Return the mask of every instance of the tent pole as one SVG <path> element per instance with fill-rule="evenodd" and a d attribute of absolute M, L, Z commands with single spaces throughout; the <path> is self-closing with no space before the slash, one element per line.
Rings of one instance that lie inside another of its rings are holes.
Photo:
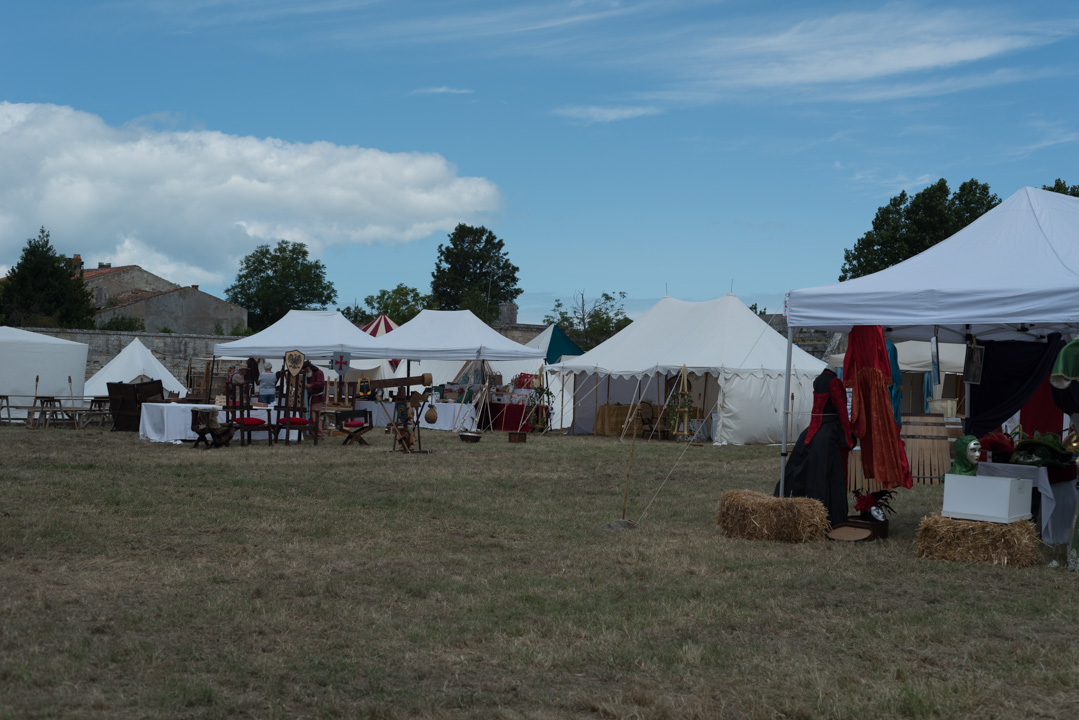
<path fill-rule="evenodd" d="M 789 437 L 788 428 L 791 418 L 790 398 L 793 344 L 793 329 L 788 322 L 787 337 L 786 366 L 784 379 L 783 416 L 780 475 L 779 480 L 779 497 L 785 497 L 784 479 Z"/>

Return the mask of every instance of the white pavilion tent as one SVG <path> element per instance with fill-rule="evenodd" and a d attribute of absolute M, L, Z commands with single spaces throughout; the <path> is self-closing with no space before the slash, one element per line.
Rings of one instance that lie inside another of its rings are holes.
<path fill-rule="evenodd" d="M 678 374 L 684 364 L 691 378 L 694 405 L 713 417 L 711 436 L 716 444 L 774 443 L 781 441 L 786 349 L 785 339 L 734 296 L 730 295 L 704 302 L 688 302 L 666 297 L 629 326 L 585 354 L 550 367 L 548 372 L 573 374 L 576 378 L 573 428 L 576 433 L 591 432 L 599 405 L 620 403 L 628 406 L 641 400 L 664 405 L 671 387 L 666 386 L 665 378 Z M 795 347 L 790 374 L 797 410 L 794 423 L 797 433 L 808 424 L 812 400 L 812 380 L 827 366 L 824 362 Z"/>
<path fill-rule="evenodd" d="M 187 390 L 152 353 L 139 339 L 135 338 L 118 354 L 85 383 L 85 394 L 89 396 L 108 396 L 107 382 L 127 383 L 148 380 L 161 380 L 163 387 L 166 391 L 179 393 L 179 397 L 186 397 Z"/>

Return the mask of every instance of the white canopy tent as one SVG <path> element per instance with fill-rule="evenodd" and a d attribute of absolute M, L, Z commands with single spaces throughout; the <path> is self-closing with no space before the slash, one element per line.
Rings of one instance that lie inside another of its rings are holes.
<path fill-rule="evenodd" d="M 107 382 L 127 383 L 145 380 L 161 380 L 163 387 L 167 391 L 179 393 L 179 397 L 186 397 L 187 390 L 152 353 L 139 339 L 135 338 L 118 354 L 89 379 L 85 384 L 85 394 L 91 396 L 108 396 Z"/>
<path fill-rule="evenodd" d="M 549 408 L 550 416 L 550 428 L 558 430 L 569 426 L 572 416 L 568 409 L 572 406 L 573 388 L 573 376 L 568 374 L 544 378 L 550 383 L 548 387 L 554 398 Z M 412 372 L 432 373 L 433 385 L 440 385 L 453 382 L 472 361 L 427 359 L 412 363 Z M 519 360 L 497 360 L 488 362 L 489 370 L 502 376 L 503 382 L 507 383 L 522 373 L 539 374 L 544 365 L 544 357 Z M 555 325 L 549 325 L 543 332 L 527 343 L 525 347 L 537 349 L 547 354 Z M 402 373 L 405 369 L 400 365 L 397 372 Z"/>
<path fill-rule="evenodd" d="M 903 372 L 919 373 L 932 371 L 931 343 L 923 341 L 911 341 L 895 342 L 898 354 L 900 367 Z M 966 345 L 956 343 L 939 343 L 938 348 L 938 368 L 941 373 L 961 374 L 964 368 Z M 835 354 L 828 357 L 829 364 L 835 367 L 842 367 L 844 359 L 844 354 Z"/>
<path fill-rule="evenodd" d="M 353 351 L 353 357 L 398 358 L 405 360 L 520 360 L 544 357 L 544 350 L 524 346 L 501 335 L 467 310 L 440 311 L 424 309 L 414 318 L 390 332 L 372 340 L 373 345 L 359 354 Z"/>
<path fill-rule="evenodd" d="M 704 302 L 685 302 L 667 296 L 630 325 L 586 354 L 549 367 L 549 372 L 574 374 L 576 378 L 573 431 L 591 432 L 597 405 L 613 403 L 631 404 L 642 400 L 665 404 L 667 389 L 660 386 L 665 377 L 679 373 L 684 364 L 693 379 L 694 405 L 716 415 L 712 438 L 716 444 L 776 443 L 783 435 L 784 368 L 786 349 L 784 338 L 734 296 L 730 295 Z M 827 365 L 796 347 L 787 373 L 793 380 L 798 431 L 808 423 L 808 414 L 812 406 L 812 381 Z M 601 393 L 603 397 L 588 397 L 592 393 Z"/>
<path fill-rule="evenodd" d="M 964 343 L 968 334 L 989 340 L 1036 340 L 1052 332 L 1072 334 L 1079 330 L 1079 198 L 1026 186 L 954 235 L 908 260 L 876 273 L 837 284 L 791 291 L 786 299 L 788 326 L 845 332 L 855 325 L 882 325 L 890 338 L 927 340 L 935 335 L 941 342 Z"/>
<path fill-rule="evenodd" d="M 965 343 L 968 335 L 984 340 L 1012 340 L 1041 341 L 1055 331 L 1072 337 L 1079 329 L 1079 198 L 1025 186 L 962 230 L 912 258 L 877 273 L 836 284 L 791 291 L 787 296 L 788 352 L 792 344 L 795 326 L 845 332 L 855 325 L 881 325 L 891 339 L 918 339 Z M 783 458 L 788 438 L 784 438 Z"/>
<path fill-rule="evenodd" d="M 388 356 L 370 352 L 377 340 L 354 325 L 340 311 L 312 311 L 290 310 L 284 317 L 269 327 L 253 335 L 230 342 L 215 344 L 214 355 L 221 357 L 281 359 L 286 352 L 299 349 L 311 360 L 326 360 L 339 353 L 349 353 L 355 358 L 381 359 Z"/>
<path fill-rule="evenodd" d="M 0 395 L 7 395 L 12 406 L 30 406 L 36 396 L 52 396 L 61 399 L 72 397 L 82 399 L 84 391 L 88 345 L 5 326 L 0 326 L 0 366 L 5 370 L 0 376 Z M 13 410 L 12 417 L 23 417 L 24 413 Z"/>

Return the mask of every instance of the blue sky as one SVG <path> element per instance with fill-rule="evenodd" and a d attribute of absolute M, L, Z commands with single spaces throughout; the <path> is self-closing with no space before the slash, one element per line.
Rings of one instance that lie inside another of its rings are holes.
<path fill-rule="evenodd" d="M 343 306 L 401 282 L 427 291 L 439 244 L 458 222 L 484 224 L 504 240 L 511 260 L 520 267 L 520 320 L 539 323 L 557 298 L 625 291 L 630 315 L 639 314 L 665 294 L 700 301 L 734 290 L 744 301 L 777 310 L 789 289 L 835 282 L 847 249 L 868 229 L 877 208 L 902 189 L 913 193 L 943 177 L 953 189 L 970 177 L 986 183 L 1003 199 L 1023 186 L 1079 181 L 1079 89 L 1076 66 L 1079 7 L 1073 2 L 766 2 L 687 0 L 600 2 L 394 2 L 375 0 L 119 0 L 112 2 L 6 1 L 0 13 L 0 272 L 15 264 L 26 240 L 45 225 L 60 252 L 81 254 L 87 263 L 137 264 L 181 284 L 196 284 L 218 295 L 233 281 L 240 259 L 261 243 L 301 240 L 325 263 Z"/>

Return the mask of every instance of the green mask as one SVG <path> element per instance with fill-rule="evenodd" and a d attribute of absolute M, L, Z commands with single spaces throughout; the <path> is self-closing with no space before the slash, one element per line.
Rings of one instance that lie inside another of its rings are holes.
<path fill-rule="evenodd" d="M 954 461 L 948 472 L 952 474 L 963 475 L 975 475 L 977 471 L 977 461 L 981 448 L 978 438 L 972 435 L 965 435 L 956 439 L 954 453 Z"/>

